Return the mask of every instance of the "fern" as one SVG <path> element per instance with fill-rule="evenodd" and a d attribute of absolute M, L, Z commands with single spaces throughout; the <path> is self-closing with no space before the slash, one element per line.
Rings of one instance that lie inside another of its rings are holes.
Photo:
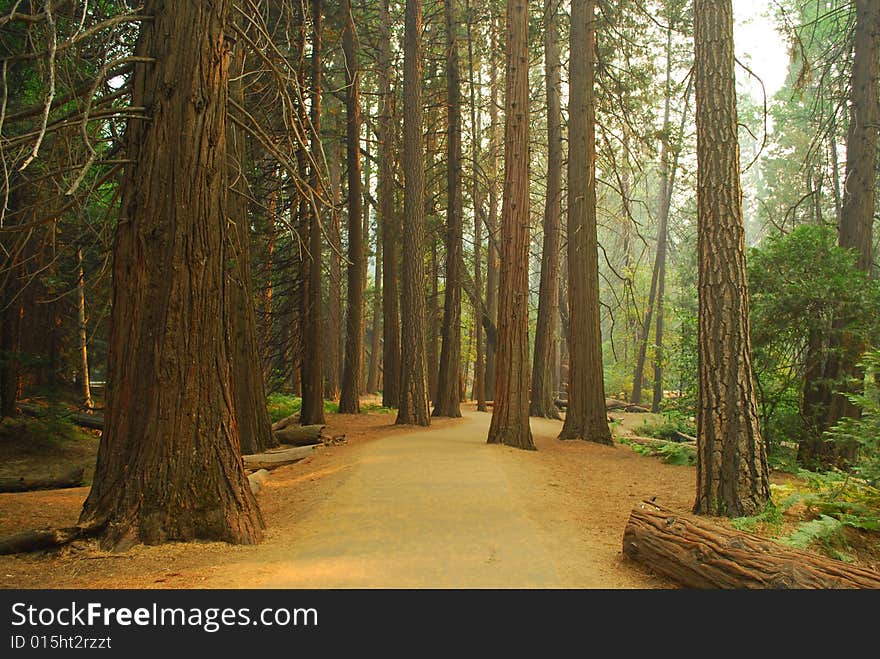
<path fill-rule="evenodd" d="M 841 520 L 835 518 L 827 515 L 821 515 L 819 518 L 806 522 L 801 523 L 795 531 L 780 540 L 781 543 L 800 549 L 805 549 L 815 541 L 821 541 L 826 542 L 838 533 L 843 528 L 844 524 Z"/>

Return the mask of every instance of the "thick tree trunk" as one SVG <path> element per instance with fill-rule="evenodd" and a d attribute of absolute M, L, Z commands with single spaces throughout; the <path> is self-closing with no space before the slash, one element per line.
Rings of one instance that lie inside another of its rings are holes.
<path fill-rule="evenodd" d="M 302 273 L 307 280 L 303 297 L 303 319 L 304 355 L 301 361 L 302 377 L 302 392 L 301 423 L 305 425 L 324 423 L 324 393 L 323 334 L 325 330 L 322 320 L 322 240 L 320 228 L 322 177 L 316 167 L 311 174 L 311 186 L 315 193 L 308 210 L 308 234 L 302 238 L 307 241 L 308 248 Z M 311 7 L 313 31 L 312 39 L 311 100 L 311 130 L 312 157 L 318 164 L 322 163 L 320 155 L 323 151 L 321 145 L 322 57 L 322 0 L 311 0 Z"/>
<path fill-rule="evenodd" d="M 156 59 L 152 64 L 135 64 L 132 104 L 151 108 L 151 121 L 130 119 L 126 136 L 129 164 L 121 188 L 121 213 L 114 252 L 113 314 L 110 334 L 106 426 L 99 450 L 93 485 L 81 516 L 81 524 L 104 527 L 103 545 L 121 548 L 137 541 L 152 544 L 172 540 L 222 540 L 237 543 L 256 543 L 262 536 L 263 522 L 243 469 L 224 324 L 231 301 L 227 283 L 226 199 L 228 184 L 226 117 L 229 50 L 227 22 L 232 3 L 172 3 L 148 0 L 144 12 L 153 19 L 143 23 L 135 54 Z"/>
<path fill-rule="evenodd" d="M 430 422 L 428 406 L 425 343 L 425 307 L 424 240 L 424 176 L 422 146 L 421 42 L 422 20 L 421 0 L 407 0 L 405 10 L 403 108 L 404 119 L 403 168 L 405 181 L 404 194 L 402 321 L 401 378 L 399 409 L 396 423 L 428 426 Z"/>
<path fill-rule="evenodd" d="M 343 2 L 343 48 L 345 61 L 346 89 L 346 139 L 348 175 L 348 247 L 346 335 L 344 364 L 340 395 L 339 413 L 360 413 L 359 394 L 361 380 L 364 324 L 363 318 L 364 262 L 362 216 L 362 196 L 360 152 L 359 63 L 357 38 L 350 0 Z"/>
<path fill-rule="evenodd" d="M 241 449 L 242 453 L 256 453 L 278 445 L 272 434 L 257 340 L 256 315 L 253 300 L 253 286 L 250 255 L 250 224 L 248 214 L 248 199 L 251 195 L 247 180 L 247 134 L 230 120 L 227 129 L 229 160 L 229 189 L 227 193 L 227 211 L 231 224 L 228 234 L 229 247 L 233 265 L 228 275 L 229 295 L 227 349 L 231 362 L 231 381 L 236 419 L 238 423 Z M 244 103 L 242 76 L 245 62 L 243 45 L 239 45 L 233 52 L 231 67 L 233 74 L 229 83 L 229 92 L 240 106 Z"/>
<path fill-rule="evenodd" d="M 527 0 L 508 0 L 506 27 L 506 53 L 505 148 L 502 218 L 502 244 L 498 323 L 498 345 L 493 412 L 487 441 L 529 450 L 535 450 L 529 423 L 528 274 L 529 220 L 529 162 L 528 19 L 529 9 Z"/>
<path fill-rule="evenodd" d="M 605 406 L 604 383 L 599 305 L 599 279 L 596 211 L 594 66 L 595 46 L 595 0 L 572 0 L 571 37 L 570 150 L 568 164 L 569 198 L 568 211 L 568 273 L 569 345 L 568 404 L 560 439 L 579 439 L 610 445 L 612 441 Z"/>
<path fill-rule="evenodd" d="M 445 0 L 447 113 L 448 126 L 447 139 L 447 208 L 444 310 L 442 326 L 442 344 L 439 362 L 437 393 L 434 403 L 433 417 L 460 417 L 461 321 L 461 287 L 463 219 L 462 182 L 462 164 L 461 88 L 458 50 L 456 4 L 454 0 Z"/>
<path fill-rule="evenodd" d="M 378 183 L 379 213 L 382 241 L 382 255 L 383 365 L 382 404 L 386 407 L 397 407 L 399 399 L 400 373 L 400 330 L 398 280 L 400 249 L 400 233 L 399 220 L 394 207 L 394 191 L 393 104 L 394 98 L 391 85 L 391 21 L 388 0 L 380 0 L 381 32 L 379 46 L 379 67 L 381 106 L 379 125 L 379 179 Z"/>
<path fill-rule="evenodd" d="M 677 513 L 651 502 L 642 502 L 633 508 L 624 532 L 623 551 L 626 556 L 643 564 L 651 570 L 690 588 L 713 589 L 821 589 L 880 588 L 880 573 L 776 544 L 760 536 L 729 530 L 698 517 Z"/>
<path fill-rule="evenodd" d="M 561 70 L 558 19 L 558 0 L 545 0 L 545 46 L 547 102 L 548 149 L 544 227 L 538 313 L 535 333 L 534 356 L 531 383 L 530 416 L 559 418 L 559 413 L 554 403 L 553 377 L 551 368 L 558 310 L 560 229 L 562 205 L 562 122 L 561 99 Z"/>
<path fill-rule="evenodd" d="M 746 278 L 745 246 L 742 216 L 733 43 L 733 20 L 731 0 L 695 0 L 695 87 L 697 103 L 698 188 L 699 332 L 698 344 L 699 380 L 697 424 L 698 429 L 697 492 L 694 513 L 735 516 L 754 514 L 769 500 L 769 483 L 765 444 L 760 434 L 751 357 L 748 286 Z"/>

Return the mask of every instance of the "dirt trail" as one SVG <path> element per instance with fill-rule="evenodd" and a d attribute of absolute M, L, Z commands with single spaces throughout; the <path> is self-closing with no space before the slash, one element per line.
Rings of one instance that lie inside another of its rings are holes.
<path fill-rule="evenodd" d="M 298 524 L 296 541 L 274 553 L 252 587 L 412 588 L 559 588 L 575 586 L 566 578 L 571 544 L 580 545 L 575 527 L 548 526 L 535 518 L 526 498 L 534 493 L 528 469 L 521 469 L 519 462 L 538 455 L 485 444 L 490 415 L 467 411 L 457 425 L 427 431 L 420 430 L 371 442 L 356 453 L 352 472 L 331 496 L 312 509 Z M 646 586 L 643 574 L 605 565 L 616 557 L 585 553 L 581 558 L 591 576 L 576 586 L 605 588 Z M 538 422 L 535 430 L 543 436 L 559 433 L 558 423 Z M 605 543 L 593 542 L 594 551 Z"/>
<path fill-rule="evenodd" d="M 0 587 L 403 588 L 651 588 L 671 586 L 621 557 L 621 538 L 629 509 L 639 499 L 655 495 L 670 505 L 687 506 L 694 472 L 641 457 L 627 448 L 556 440 L 560 422 L 532 419 L 537 453 L 485 444 L 490 415 L 465 409 L 463 420 L 437 420 L 430 430 L 382 426 L 385 437 L 322 450 L 311 459 L 274 471 L 259 499 L 269 526 L 265 542 L 255 547 L 234 547 L 220 543 L 175 544 L 158 547 L 137 547 L 123 556 L 105 554 L 89 544 L 63 556 L 0 558 Z"/>

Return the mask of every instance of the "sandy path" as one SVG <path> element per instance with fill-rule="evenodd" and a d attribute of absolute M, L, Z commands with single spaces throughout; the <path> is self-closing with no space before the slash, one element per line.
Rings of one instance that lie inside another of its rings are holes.
<path fill-rule="evenodd" d="M 687 508 L 693 487 L 693 469 L 666 465 L 625 448 L 556 440 L 562 423 L 534 418 L 530 421 L 538 451 L 532 452 L 485 444 L 490 416 L 466 405 L 463 419 L 436 419 L 430 429 L 394 426 L 392 415 L 354 417 L 335 415 L 330 432 L 348 432 L 349 444 L 325 448 L 303 462 L 275 470 L 258 498 L 268 525 L 265 540 L 257 546 L 232 546 L 222 543 L 174 543 L 153 547 L 138 546 L 123 555 L 105 554 L 90 542 L 58 555 L 0 557 L 0 587 L 72 588 L 657 588 L 671 585 L 621 557 L 621 538 L 629 511 L 638 500 L 652 496 L 674 507 Z M 48 524 L 62 527 L 74 521 L 87 488 L 73 490 L 0 496 L 0 525 L 9 531 L 32 527 L 41 511 L 53 511 Z"/>
<path fill-rule="evenodd" d="M 547 463 L 545 452 L 528 452 L 485 444 L 490 415 L 464 410 L 464 418 L 442 428 L 419 429 L 366 443 L 347 456 L 347 466 L 332 490 L 284 533 L 284 541 L 269 541 L 248 565 L 239 567 L 238 578 L 253 588 L 648 588 L 668 585 L 620 559 L 620 539 L 623 527 L 619 514 L 610 520 L 602 506 L 592 507 L 603 522 L 585 520 L 567 501 L 573 494 L 566 481 L 572 475 L 558 474 L 558 464 Z M 532 419 L 536 442 L 558 444 L 559 422 Z M 598 451 L 637 464 L 642 460 L 628 449 L 600 447 L 577 441 L 574 450 Z M 230 587 L 229 572 L 209 578 L 202 586 Z"/>

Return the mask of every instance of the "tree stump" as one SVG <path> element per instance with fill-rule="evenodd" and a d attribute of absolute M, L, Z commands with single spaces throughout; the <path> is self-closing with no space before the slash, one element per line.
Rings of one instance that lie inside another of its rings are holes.
<path fill-rule="evenodd" d="M 732 531 L 697 516 L 675 512 L 652 502 L 642 502 L 633 508 L 623 536 L 623 551 L 626 556 L 643 564 L 653 571 L 690 588 L 717 589 L 821 589 L 880 588 L 880 573 L 777 544 L 754 534 Z"/>

